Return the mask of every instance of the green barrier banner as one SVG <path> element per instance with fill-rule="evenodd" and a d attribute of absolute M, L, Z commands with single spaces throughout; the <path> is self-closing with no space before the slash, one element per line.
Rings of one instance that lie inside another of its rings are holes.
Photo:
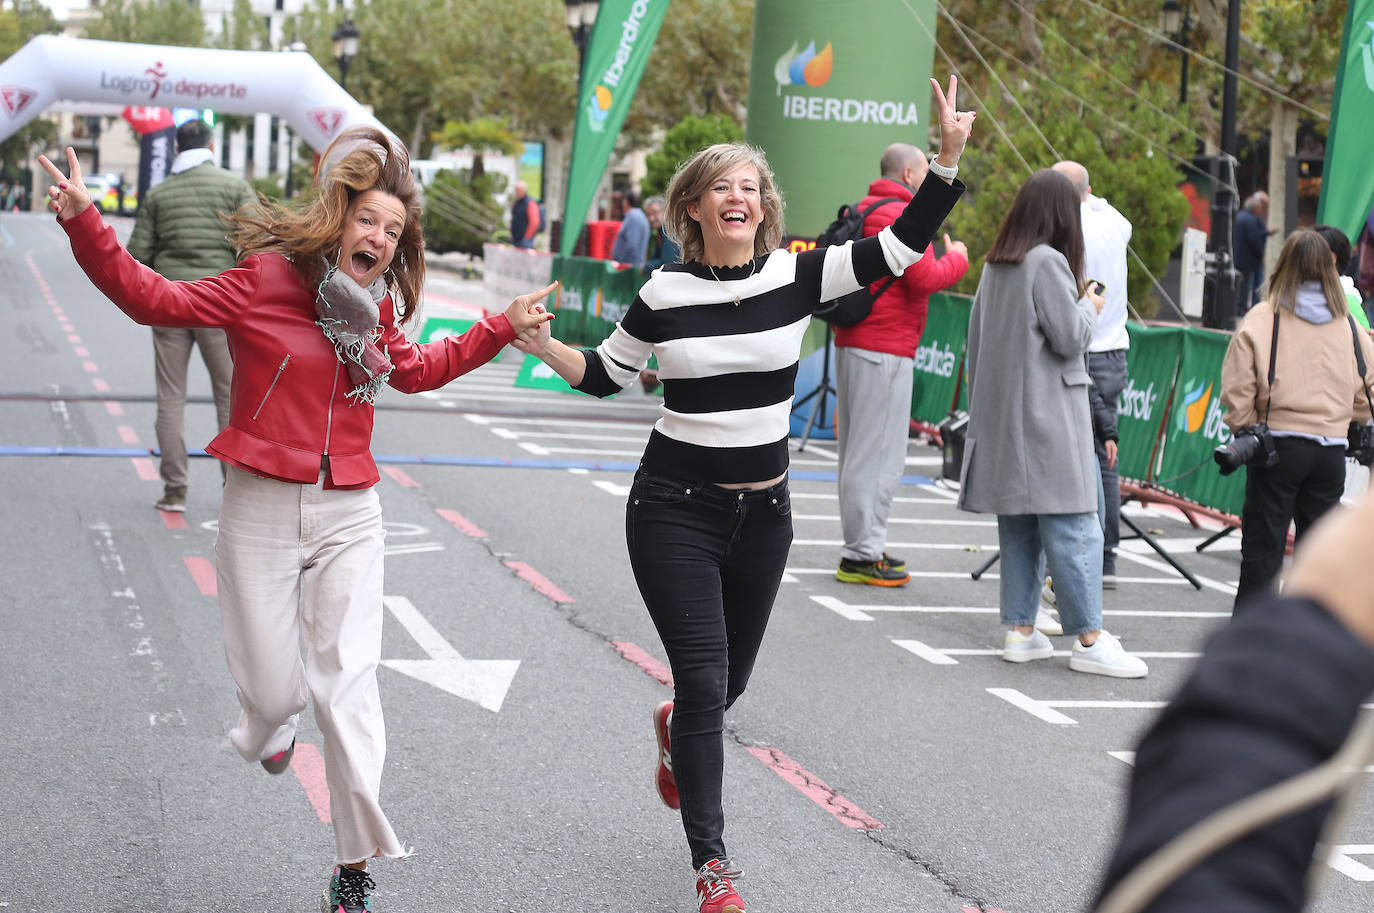
<path fill-rule="evenodd" d="M 469 319 L 441 318 L 426 318 L 423 324 L 419 336 L 414 342 L 421 343 L 433 342 L 451 336 L 460 336 L 473 326 L 478 321 Z M 491 360 L 498 361 L 507 350 L 504 346 Z"/>
<path fill-rule="evenodd" d="M 574 249 L 596 190 L 605 169 L 669 4 L 669 0 L 602 0 L 583 59 L 579 106 L 575 123 L 560 252 L 567 255 Z"/>
<path fill-rule="evenodd" d="M 608 336 L 633 301 L 645 279 L 638 271 L 617 269 L 608 261 L 588 258 L 555 256 L 551 276 L 562 284 L 554 308 L 556 315 L 552 331 L 559 340 L 572 345 L 594 346 Z"/>
<path fill-rule="evenodd" d="M 524 359 L 515 381 L 514 386 L 519 387 L 555 391 L 569 393 L 578 393 L 551 368 L 538 358 L 533 355 L 525 354 Z"/>
<path fill-rule="evenodd" d="M 812 238 L 834 219 L 838 205 L 859 199 L 879 172 L 880 157 L 889 143 L 903 141 L 926 145 L 936 14 L 935 0 L 756 0 L 748 101 L 747 139 L 764 149 L 787 203 L 788 232 Z"/>
<path fill-rule="evenodd" d="M 1183 327 L 1149 327 L 1129 321 L 1127 327 L 1130 343 L 1127 362 L 1128 376 L 1126 385 L 1118 400 L 1118 454 L 1120 476 L 1138 481 L 1152 480 L 1157 474 L 1150 458 L 1155 455 L 1155 445 L 1165 422 L 1186 331 Z"/>
<path fill-rule="evenodd" d="M 1374 203 L 1374 169 L 1369 168 L 1369 151 L 1374 145 L 1374 0 L 1352 0 L 1348 5 L 1343 44 L 1338 66 L 1329 134 L 1327 141 L 1317 222 L 1338 226 L 1353 240 L 1358 237 Z"/>
<path fill-rule="evenodd" d="M 928 316 L 915 357 L 911 418 L 937 426 L 954 404 L 956 389 L 960 384 L 965 357 L 971 302 L 969 297 L 940 293 L 930 295 Z"/>
<path fill-rule="evenodd" d="M 1245 471 L 1243 467 L 1230 476 L 1221 476 L 1211 455 L 1215 447 L 1230 440 L 1231 434 L 1221 419 L 1225 411 L 1220 403 L 1221 365 L 1231 337 L 1227 334 L 1191 329 L 1183 334 L 1181 353 L 1170 412 L 1161 451 L 1157 485 L 1205 506 L 1235 515 L 1240 515 L 1244 499 Z"/>

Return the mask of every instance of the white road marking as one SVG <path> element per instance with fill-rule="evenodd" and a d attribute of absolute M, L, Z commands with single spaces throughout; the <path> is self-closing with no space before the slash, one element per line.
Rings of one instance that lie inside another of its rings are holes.
<path fill-rule="evenodd" d="M 1356 860 L 1350 857 L 1357 855 L 1374 855 L 1374 845 L 1336 845 L 1331 847 L 1329 855 L 1326 861 L 1329 866 L 1338 872 L 1356 881 L 1365 882 L 1374 882 L 1374 868 Z"/>
<path fill-rule="evenodd" d="M 384 604 L 430 658 L 425 660 L 382 660 L 383 665 L 471 702 L 498 713 L 520 663 L 515 660 L 468 660 L 463 658 L 428 621 L 407 598 L 399 596 L 384 596 Z"/>
<path fill-rule="evenodd" d="M 927 525 L 936 526 L 989 527 L 996 527 L 996 521 L 951 519 L 929 518 L 911 518 L 889 517 L 889 524 Z M 810 520 L 839 522 L 841 518 L 837 515 L 814 515 L 793 513 L 793 520 Z"/>
<path fill-rule="evenodd" d="M 952 665 L 957 664 L 956 656 L 987 657 L 998 657 L 1003 652 L 999 649 L 983 648 L 939 648 L 930 646 L 921 641 L 906 639 L 893 639 L 892 643 L 934 664 L 943 665 Z M 1132 650 L 1131 654 L 1142 658 L 1161 659 L 1197 659 L 1201 654 L 1196 652 L 1162 651 L 1154 652 Z M 1055 650 L 1053 655 L 1067 657 L 1071 655 L 1071 650 Z"/>
<path fill-rule="evenodd" d="M 1129 544 L 1133 546 L 1138 545 L 1149 550 L 1149 546 L 1141 542 L 1129 542 L 1123 541 L 1117 553 L 1119 558 L 1135 562 L 1166 574 L 1176 575 L 1178 572 L 1164 561 L 1148 558 L 1124 547 Z M 1190 572 L 1206 587 L 1233 596 L 1237 593 L 1237 586 L 1220 581 L 1198 574 L 1190 568 Z"/>
<path fill-rule="evenodd" d="M 998 607 L 915 605 L 852 605 L 832 596 L 820 595 L 810 595 L 812 600 L 850 620 L 869 621 L 873 620 L 869 613 L 960 614 L 999 614 Z M 1136 617 L 1204 619 L 1211 618 L 1230 618 L 1231 612 L 1190 611 L 1186 610 L 1156 610 L 1110 609 L 1103 612 L 1104 618 Z"/>
<path fill-rule="evenodd" d="M 1133 751 L 1109 751 L 1107 755 L 1130 766 L 1134 766 L 1136 753 Z"/>
<path fill-rule="evenodd" d="M 1034 699 L 1015 689 L 997 688 L 987 688 L 988 693 L 1000 698 L 1044 721 L 1059 725 L 1076 725 L 1077 721 L 1060 712 L 1057 708 L 1078 709 L 1160 709 L 1166 706 L 1167 702 L 1155 701 L 1068 700 L 1064 701 L 1049 701 Z"/>
<path fill-rule="evenodd" d="M 629 495 L 631 486 L 623 485 L 607 480 L 593 480 L 593 485 L 598 488 L 610 494 L 619 498 L 623 498 Z"/>

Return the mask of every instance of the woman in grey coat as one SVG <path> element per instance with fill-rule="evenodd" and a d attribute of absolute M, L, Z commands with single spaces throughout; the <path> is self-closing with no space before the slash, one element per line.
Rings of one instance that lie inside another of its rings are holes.
<path fill-rule="evenodd" d="M 960 508 L 997 515 L 1001 555 L 1000 612 L 1006 631 L 1002 659 L 1018 663 L 1052 657 L 1051 640 L 1034 627 L 1047 558 L 1065 635 L 1077 635 L 1068 661 L 1071 670 L 1129 678 L 1147 675 L 1146 663 L 1124 651 L 1115 637 L 1101 629 L 1101 554 L 1103 535 L 1097 510 L 1101 484 L 1094 452 L 1085 354 L 1104 300 L 1095 289 L 1084 289 L 1082 236 L 1078 198 L 1069 179 L 1047 169 L 1033 174 L 1021 187 L 989 251 L 972 307 L 968 341 L 969 422 L 961 477 Z"/>

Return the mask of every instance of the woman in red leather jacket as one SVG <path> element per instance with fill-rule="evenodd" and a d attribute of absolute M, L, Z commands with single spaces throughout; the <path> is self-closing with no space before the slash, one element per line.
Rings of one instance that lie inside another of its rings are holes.
<path fill-rule="evenodd" d="M 356 128 L 341 134 L 322 157 L 318 193 L 294 209 L 272 204 L 229 217 L 241 263 L 220 275 L 193 282 L 171 282 L 131 258 L 90 202 L 74 152 L 68 147 L 69 178 L 40 156 L 53 181 L 49 204 L 69 236 L 77 261 L 99 290 L 138 323 L 174 327 L 223 327 L 234 359 L 230 423 L 206 449 L 228 466 L 216 546 L 218 589 L 227 659 L 243 711 L 229 738 L 243 757 L 279 774 L 291 763 L 298 718 L 310 693 L 321 730 L 337 855 L 323 907 L 331 913 L 366 911 L 373 882 L 365 870 L 368 858 L 407 855 L 378 803 L 386 737 L 377 684 L 383 609 L 383 528 L 375 483 L 380 479 L 370 451 L 374 399 L 383 382 L 407 393 L 433 389 L 486 362 L 518 335 L 529 339 L 550 315 L 533 309 L 551 287 L 516 300 L 504 313 L 482 320 L 460 337 L 414 345 L 397 328 L 419 304 L 424 272 L 419 202 L 405 149 L 374 128 Z"/>

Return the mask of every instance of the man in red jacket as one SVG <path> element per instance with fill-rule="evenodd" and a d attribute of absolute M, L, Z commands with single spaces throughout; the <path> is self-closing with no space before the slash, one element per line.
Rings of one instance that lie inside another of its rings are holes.
<path fill-rule="evenodd" d="M 929 294 L 955 284 L 968 270 L 967 247 L 944 235 L 945 256 L 937 258 L 931 247 L 875 300 L 870 315 L 856 326 L 835 328 L 837 397 L 838 491 L 844 541 L 836 577 L 842 582 L 888 586 L 903 586 L 910 578 L 903 561 L 885 553 L 888 520 L 892 500 L 904 471 L 913 384 L 914 358 L 927 317 Z M 910 144 L 889 145 L 880 162 L 882 176 L 870 185 L 867 196 L 858 204 L 861 210 L 886 197 L 896 198 L 874 209 L 865 219 L 864 236 L 872 236 L 897 219 L 930 169 L 923 152 Z M 870 287 L 875 295 L 885 282 Z"/>

